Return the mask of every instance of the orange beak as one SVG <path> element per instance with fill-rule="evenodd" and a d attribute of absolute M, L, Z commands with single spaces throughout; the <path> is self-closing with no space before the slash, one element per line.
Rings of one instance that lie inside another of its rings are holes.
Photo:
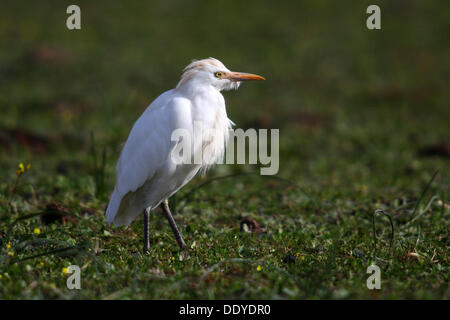
<path fill-rule="evenodd" d="M 231 72 L 225 77 L 228 79 L 232 81 L 257 81 L 266 80 L 264 77 L 254 74 L 239 72 Z"/>

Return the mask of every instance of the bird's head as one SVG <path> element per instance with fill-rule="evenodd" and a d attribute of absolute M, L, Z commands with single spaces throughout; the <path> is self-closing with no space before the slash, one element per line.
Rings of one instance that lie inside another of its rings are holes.
<path fill-rule="evenodd" d="M 241 72 L 235 72 L 231 71 L 220 61 L 214 58 L 206 58 L 208 59 L 195 60 L 186 67 L 180 80 L 177 86 L 177 88 L 188 85 L 194 85 L 198 86 L 203 85 L 208 86 L 212 86 L 218 90 L 226 90 L 237 89 L 242 81 L 250 81 L 265 80 L 265 78 L 261 76 L 253 74 Z"/>

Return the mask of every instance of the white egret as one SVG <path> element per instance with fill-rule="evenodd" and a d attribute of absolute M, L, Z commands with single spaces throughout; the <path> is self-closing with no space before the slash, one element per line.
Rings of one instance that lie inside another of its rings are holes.
<path fill-rule="evenodd" d="M 140 214 L 144 212 L 144 253 L 150 250 L 149 235 L 149 222 L 151 210 L 161 206 L 181 249 L 186 246 L 169 208 L 168 199 L 191 180 L 201 170 L 205 170 L 212 164 L 222 160 L 232 122 L 227 116 L 224 98 L 220 91 L 224 90 L 237 89 L 242 81 L 265 80 L 263 77 L 253 74 L 229 71 L 218 59 L 210 58 L 194 61 L 186 67 L 176 88 L 167 91 L 154 100 L 135 123 L 123 148 L 116 166 L 117 180 L 106 213 L 107 221 L 117 226 L 128 225 Z M 179 142 L 172 140 L 172 133 L 178 129 L 186 130 L 193 138 L 192 153 L 203 152 L 202 163 L 180 163 L 174 160 L 172 154 Z M 204 132 L 211 130 L 214 134 L 195 137 L 194 123 L 201 123 Z"/>

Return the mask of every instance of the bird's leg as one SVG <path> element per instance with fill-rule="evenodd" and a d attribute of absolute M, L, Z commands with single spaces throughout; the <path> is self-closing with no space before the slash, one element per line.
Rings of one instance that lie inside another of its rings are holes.
<path fill-rule="evenodd" d="M 148 207 L 150 208 L 146 208 L 144 212 L 144 251 L 143 249 L 144 254 L 149 253 L 150 251 L 149 231 L 150 217 L 150 209 L 152 208 Z"/>
<path fill-rule="evenodd" d="M 173 217 L 169 208 L 168 201 L 169 200 L 165 200 L 161 203 L 161 207 L 170 225 L 180 248 L 183 249 L 187 246 L 186 245 L 182 236 L 178 229 L 175 221 Z"/>

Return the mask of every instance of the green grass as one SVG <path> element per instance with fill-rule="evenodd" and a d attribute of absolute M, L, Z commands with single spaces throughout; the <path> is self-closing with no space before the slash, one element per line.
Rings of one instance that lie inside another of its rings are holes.
<path fill-rule="evenodd" d="M 430 156 L 423 149 L 449 140 L 448 86 L 450 46 L 444 32 L 449 26 L 449 2 L 405 1 L 402 5 L 387 1 L 378 2 L 382 10 L 382 31 L 370 31 L 365 28 L 365 10 L 370 2 L 342 4 L 334 1 L 318 1 L 299 4 L 221 1 L 217 2 L 167 1 L 149 4 L 128 2 L 101 7 L 90 1 L 78 1 L 82 11 L 82 31 L 68 31 L 65 27 L 67 1 L 40 4 L 7 3 L 0 12 L 0 47 L 0 83 L 0 299 L 184 299 L 279 299 L 365 298 L 384 299 L 449 299 L 448 274 L 449 154 Z M 204 177 L 197 177 L 171 200 L 171 206 L 189 249 L 180 253 L 166 220 L 158 209 L 151 217 L 151 254 L 142 255 L 143 221 L 139 218 L 128 228 L 110 228 L 103 215 L 114 181 L 114 163 L 134 121 L 157 95 L 176 85 L 182 68 L 193 58 L 217 57 L 232 69 L 263 74 L 268 81 L 243 85 L 238 91 L 225 93 L 229 117 L 241 128 L 280 128 L 280 171 L 276 177 L 260 177 L 256 166 L 217 166 Z M 65 223 L 42 223 L 40 218 L 48 203 L 58 203 L 66 209 Z M 67 290 L 63 268 L 75 263 L 82 268 L 82 290 Z M 382 268 L 382 289 L 371 291 L 366 288 L 366 266 L 373 261 Z M 395 231 L 391 248 L 389 219 L 376 215 L 377 247 L 374 258 L 373 214 L 379 208 L 391 216 Z M 247 216 L 257 221 L 263 229 L 258 234 L 240 231 L 240 223 Z M 30 164 L 14 188 L 18 163 Z M 203 186 L 209 180 L 226 175 Z M 287 263 L 286 256 L 296 257 Z"/>

